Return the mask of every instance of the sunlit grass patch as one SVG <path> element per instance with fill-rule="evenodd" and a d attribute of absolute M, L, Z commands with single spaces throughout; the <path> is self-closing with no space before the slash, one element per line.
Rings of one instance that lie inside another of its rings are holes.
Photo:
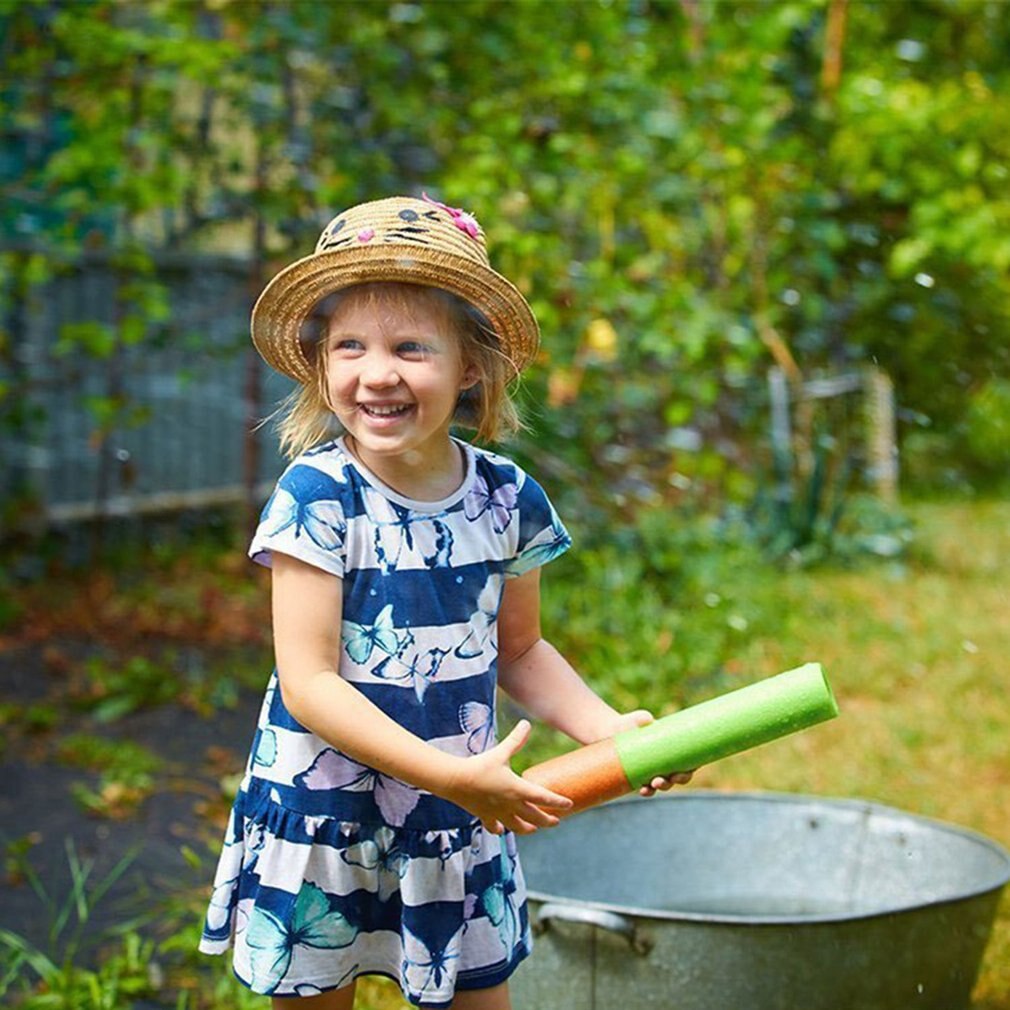
<path fill-rule="evenodd" d="M 1002 571 L 1010 551 L 1010 502 L 922 505 L 912 508 L 922 550 L 904 566 L 870 567 L 858 572 L 789 572 L 779 582 L 786 619 L 773 641 L 754 639 L 746 651 L 757 659 L 779 663 L 796 654 L 823 661 L 843 710 L 839 720 L 804 734 L 730 759 L 702 771 L 698 783 L 719 788 L 784 790 L 867 798 L 979 830 L 1010 848 L 1010 824 L 1006 798 L 1010 780 L 1010 687 L 1006 671 L 1010 647 L 1010 623 L 1006 619 L 1010 594 Z M 1010 900 L 1003 903 L 978 986 L 979 1007 L 995 1010 L 1010 1006 Z"/>
<path fill-rule="evenodd" d="M 79 733 L 62 738 L 57 745 L 56 756 L 61 763 L 99 773 L 97 784 L 78 782 L 71 786 L 71 794 L 88 812 L 100 816 L 116 818 L 129 816 L 155 789 L 156 775 L 162 768 L 163 761 L 150 749 L 133 741 L 106 738 L 89 734 Z"/>
<path fill-rule="evenodd" d="M 605 696 L 621 708 L 649 706 L 657 713 L 696 702 L 812 660 L 822 662 L 842 707 L 840 719 L 699 770 L 693 784 L 718 789 L 769 790 L 869 799 L 978 830 L 1010 848 L 1006 795 L 1010 782 L 1010 620 L 1010 588 L 1004 572 L 1010 552 L 1010 502 L 919 504 L 908 509 L 917 533 L 911 550 L 900 559 L 870 561 L 855 567 L 825 565 L 812 569 L 770 565 L 738 542 L 722 543 L 712 535 L 672 534 L 658 565 L 632 551 L 603 547 L 560 561 L 545 571 L 545 628 Z M 978 986 L 979 1006 L 989 1010 L 1010 1007 L 1010 897 L 1003 904 Z M 538 728 L 537 740 L 521 758 L 524 766 L 572 745 Z"/>

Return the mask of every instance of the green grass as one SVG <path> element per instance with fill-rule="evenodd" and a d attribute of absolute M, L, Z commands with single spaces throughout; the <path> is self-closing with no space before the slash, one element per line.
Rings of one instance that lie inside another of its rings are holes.
<path fill-rule="evenodd" d="M 840 702 L 842 716 L 831 723 L 699 770 L 694 787 L 737 790 L 772 790 L 873 800 L 978 830 L 1010 849 L 1007 789 L 1010 784 L 1010 685 L 1005 664 L 1010 651 L 1006 558 L 1010 556 L 1010 501 L 910 505 L 907 511 L 916 532 L 911 551 L 903 559 L 848 566 L 791 569 L 765 566 L 740 545 L 722 546 L 706 537 L 654 568 L 615 549 L 557 563 L 545 572 L 546 629 L 603 695 L 620 707 L 643 703 L 658 714 L 811 661 L 822 662 Z M 1004 899 L 975 992 L 977 1010 L 1010 1010 L 1010 893 Z M 532 763 L 571 745 L 541 729 L 522 763 Z"/>
<path fill-rule="evenodd" d="M 1010 849 L 1007 789 L 1010 784 L 1010 682 L 1005 665 L 1010 649 L 1006 558 L 1010 556 L 1010 502 L 915 504 L 906 510 L 916 532 L 911 551 L 902 559 L 796 569 L 769 566 L 741 540 L 722 541 L 716 525 L 661 537 L 655 530 L 635 541 L 572 554 L 550 566 L 544 574 L 545 631 L 607 698 L 620 707 L 646 706 L 659 714 L 813 660 L 823 664 L 841 705 L 841 717 L 831 723 L 699 770 L 692 786 L 717 789 L 768 790 L 868 799 L 979 830 Z M 975 991 L 975 1010 L 1010 1010 L 1010 893 L 1004 898 Z M 540 727 L 520 762 L 525 766 L 572 745 Z M 376 1010 L 404 1006 L 393 991 Z"/>
<path fill-rule="evenodd" d="M 70 788 L 74 797 L 88 812 L 98 816 L 122 817 L 131 813 L 156 787 L 155 774 L 161 770 L 163 761 L 148 748 L 131 740 L 106 738 L 84 733 L 77 733 L 63 737 L 56 747 L 56 759 L 63 764 L 100 773 L 94 788 L 83 782 L 76 783 Z"/>
<path fill-rule="evenodd" d="M 126 853 L 102 880 L 93 880 L 94 862 L 80 858 L 72 841 L 67 840 L 66 851 L 71 883 L 66 895 L 53 895 L 15 843 L 7 846 L 8 866 L 19 856 L 17 870 L 25 875 L 37 896 L 49 930 L 45 944 L 38 947 L 11 930 L 0 929 L 0 997 L 8 997 L 7 1004 L 25 1010 L 126 1010 L 137 998 L 157 993 L 158 987 L 154 942 L 141 936 L 130 923 L 109 937 L 100 962 L 92 968 L 83 953 L 90 939 L 93 910 L 134 860 L 136 852 Z"/>
<path fill-rule="evenodd" d="M 765 562 L 747 542 L 714 523 L 675 527 L 658 513 L 601 545 L 577 549 L 545 570 L 544 630 L 610 701 L 623 708 L 649 706 L 657 715 L 812 660 L 824 664 L 843 712 L 834 722 L 698 770 L 693 787 L 740 790 L 764 789 L 872 800 L 979 830 L 1010 849 L 1006 795 L 1010 780 L 1010 691 L 1004 663 L 1010 647 L 1005 559 L 1010 555 L 1010 501 L 917 504 L 906 509 L 917 531 L 911 550 L 899 559 L 812 568 L 775 567 Z M 228 961 L 194 956 L 196 920 L 206 896 L 202 893 L 167 918 L 173 934 L 158 950 L 180 1008 L 207 1010 L 260 1005 L 229 977 Z M 975 993 L 976 1010 L 1010 1010 L 1010 896 L 1001 908 Z M 405 1006 L 391 982 L 367 979 L 360 986 L 359 1010 L 391 1010 Z M 525 766 L 571 745 L 539 726 L 520 763 Z M 103 758 L 83 741 L 81 762 L 97 768 Z M 118 948 L 109 956 L 118 965 L 130 964 L 130 951 Z M 64 1004 L 71 1010 L 93 1005 L 83 1002 Z"/>
<path fill-rule="evenodd" d="M 1010 502 L 919 505 L 910 510 L 918 530 L 918 554 L 908 563 L 852 571 L 787 572 L 780 579 L 782 618 L 779 634 L 754 637 L 739 654 L 739 661 L 755 678 L 811 658 L 824 663 L 841 705 L 842 717 L 831 724 L 703 770 L 697 778 L 698 785 L 736 789 L 773 789 L 868 798 L 982 831 L 1010 849 L 1007 789 L 1010 784 L 1010 690 L 1005 662 L 1010 650 L 1005 560 L 1010 554 Z M 977 1007 L 987 1010 L 1010 1008 L 1010 899 L 1005 897 L 976 990 Z"/>

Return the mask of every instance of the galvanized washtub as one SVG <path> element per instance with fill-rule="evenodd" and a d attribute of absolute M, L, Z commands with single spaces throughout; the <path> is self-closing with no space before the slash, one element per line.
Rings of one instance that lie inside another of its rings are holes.
<path fill-rule="evenodd" d="M 592 1008 L 707 1010 L 960 1010 L 968 1005 L 1002 888 L 1010 877 L 1010 855 L 979 834 L 872 803 L 777 794 L 693 793 L 621 800 L 577 814 L 557 827 L 519 840 L 536 940 L 534 953 L 512 978 L 513 1004 L 520 1010 L 588 1010 Z"/>

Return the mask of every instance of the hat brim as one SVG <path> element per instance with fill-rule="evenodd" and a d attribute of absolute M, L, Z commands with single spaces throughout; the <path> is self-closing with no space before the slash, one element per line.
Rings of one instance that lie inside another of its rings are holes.
<path fill-rule="evenodd" d="M 301 340 L 301 326 L 320 300 L 349 286 L 382 281 L 411 283 L 444 289 L 464 299 L 482 313 L 495 332 L 505 353 L 519 372 L 534 359 L 539 343 L 539 326 L 525 298 L 513 284 L 491 268 L 443 251 L 376 245 L 313 254 L 288 266 L 270 281 L 253 308 L 251 320 L 252 341 L 261 355 L 273 369 L 304 384 L 310 382 L 315 371 Z"/>

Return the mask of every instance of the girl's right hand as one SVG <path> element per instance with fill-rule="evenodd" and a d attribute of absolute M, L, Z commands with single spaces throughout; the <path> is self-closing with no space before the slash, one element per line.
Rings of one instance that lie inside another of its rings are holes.
<path fill-rule="evenodd" d="M 477 756 L 460 760 L 459 771 L 445 793 L 445 797 L 478 817 L 485 828 L 495 834 L 510 830 L 519 834 L 529 834 L 542 827 L 550 827 L 559 823 L 559 817 L 550 811 L 566 812 L 573 805 L 570 799 L 526 780 L 513 772 L 510 765 L 511 759 L 525 745 L 531 730 L 530 722 L 521 719 L 511 732 L 494 747 Z"/>

